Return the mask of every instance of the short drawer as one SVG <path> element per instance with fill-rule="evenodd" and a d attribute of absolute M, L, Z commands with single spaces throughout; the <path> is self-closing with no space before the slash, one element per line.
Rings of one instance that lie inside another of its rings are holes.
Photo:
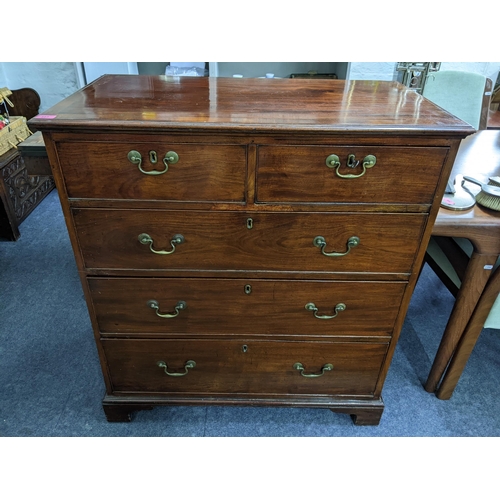
<path fill-rule="evenodd" d="M 245 201 L 246 168 L 246 145 L 219 145 L 160 143 L 138 143 L 92 142 L 63 142 L 57 144 L 57 152 L 63 173 L 69 198 L 116 199 L 129 199 L 152 200 L 241 202 Z M 178 157 L 177 163 L 163 162 L 168 152 L 174 152 Z M 133 162 L 128 158 L 131 151 L 135 151 Z M 163 171 L 160 175 L 151 175 Z"/>
<path fill-rule="evenodd" d="M 74 209 L 73 215 L 86 268 L 161 270 L 258 270 L 358 273 L 365 272 L 410 273 L 426 219 L 426 214 L 283 213 L 170 211 Z"/>
<path fill-rule="evenodd" d="M 201 279 L 191 278 L 88 278 L 93 304 L 100 330 L 103 334 L 186 335 L 227 334 L 318 336 L 384 336 L 391 335 L 406 285 L 402 282 L 361 282 L 286 280 Z"/>
<path fill-rule="evenodd" d="M 273 203 L 316 203 L 431 204 L 448 149 L 441 147 L 340 146 L 259 146 L 258 157 L 256 196 L 258 202 Z M 331 154 L 337 155 L 340 166 L 337 169 L 335 159 L 331 160 Z M 375 158 L 376 162 L 372 167 L 369 158 Z"/>
<path fill-rule="evenodd" d="M 102 341 L 114 393 L 164 393 L 194 395 L 210 394 L 343 395 L 371 396 L 374 391 L 387 350 L 388 345 L 384 343 L 353 342 L 337 343 L 320 342 L 316 343 L 267 341 L 180 340 L 130 340 L 111 339 Z M 303 375 L 320 375 L 311 378 Z"/>

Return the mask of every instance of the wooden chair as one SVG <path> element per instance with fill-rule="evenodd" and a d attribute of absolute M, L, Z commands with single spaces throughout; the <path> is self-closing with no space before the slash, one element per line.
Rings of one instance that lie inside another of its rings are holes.
<path fill-rule="evenodd" d="M 492 80 L 482 75 L 468 72 L 458 71 L 438 71 L 429 74 L 423 92 L 423 96 L 471 125 L 478 130 L 486 129 L 487 124 L 492 91 Z"/>
<path fill-rule="evenodd" d="M 9 114 L 13 116 L 23 116 L 28 120 L 32 118 L 38 114 L 41 101 L 40 97 L 36 90 L 29 88 L 21 88 L 23 89 L 12 90 L 12 95 L 8 96 L 14 107 L 9 109 Z"/>

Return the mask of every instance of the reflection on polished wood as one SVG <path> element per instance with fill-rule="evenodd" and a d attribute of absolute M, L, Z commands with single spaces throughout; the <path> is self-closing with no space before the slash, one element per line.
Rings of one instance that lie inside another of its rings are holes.
<path fill-rule="evenodd" d="M 384 129 L 397 130 L 400 134 L 432 127 L 434 133 L 456 131 L 462 122 L 465 133 L 470 133 L 470 127 L 451 115 L 444 114 L 441 109 L 415 92 L 396 82 L 282 79 L 254 79 L 133 76 L 106 75 L 49 110 L 52 118 L 36 117 L 30 121 L 30 127 L 41 127 L 49 121 L 52 131 L 70 126 L 76 129 L 92 126 L 98 119 L 100 126 L 114 130 L 161 128 L 172 130 L 205 130 L 230 128 L 232 132 L 282 130 L 305 131 L 321 128 L 323 132 L 344 130 L 348 126 L 350 131 L 363 130 L 373 133 Z"/>
<path fill-rule="evenodd" d="M 487 128 L 490 129 L 500 129 L 500 110 L 495 111 L 491 110 L 490 110 L 488 119 Z"/>
<path fill-rule="evenodd" d="M 469 356 L 464 356 L 456 346 L 460 344 L 470 347 L 470 341 L 465 336 L 477 339 L 486 319 L 483 306 L 483 314 L 475 314 L 476 319 L 484 316 L 484 321 L 470 321 L 487 285 L 491 296 L 500 292 L 500 283 L 488 285 L 493 266 L 500 254 L 500 212 L 494 211 L 476 204 L 472 209 L 462 212 L 440 209 L 432 232 L 433 236 L 442 236 L 469 239 L 475 248 L 464 274 L 461 287 L 457 294 L 456 301 L 426 383 L 424 388 L 431 393 L 437 390 L 437 396 L 441 399 L 450 399 Z M 452 173 L 452 179 L 458 174 L 465 174 L 487 183 L 489 176 L 500 176 L 500 130 L 483 130 L 463 140 L 456 158 Z M 453 371 L 446 368 L 452 361 Z"/>

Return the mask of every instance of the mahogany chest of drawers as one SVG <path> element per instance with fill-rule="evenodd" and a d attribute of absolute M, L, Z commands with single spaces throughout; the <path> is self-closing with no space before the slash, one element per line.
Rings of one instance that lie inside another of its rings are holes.
<path fill-rule="evenodd" d="M 109 421 L 129 420 L 132 411 L 168 404 L 211 404 L 321 407 L 352 415 L 356 424 L 378 424 L 384 407 L 381 394 L 440 201 L 460 140 L 474 129 L 396 82 L 321 80 L 284 80 L 130 76 L 106 75 L 30 121 L 30 126 L 43 132 L 88 305 L 106 386 L 103 408 Z"/>

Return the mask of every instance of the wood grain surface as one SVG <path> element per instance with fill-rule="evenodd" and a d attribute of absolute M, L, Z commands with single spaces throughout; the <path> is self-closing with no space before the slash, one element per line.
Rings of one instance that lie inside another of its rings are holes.
<path fill-rule="evenodd" d="M 433 132 L 437 134 L 463 133 L 467 136 L 473 129 L 469 125 L 446 112 L 417 93 L 396 82 L 379 81 L 274 79 L 195 78 L 189 77 L 177 78 L 129 75 L 105 75 L 48 110 L 43 116 L 30 119 L 30 129 L 79 130 L 93 128 L 110 131 L 147 130 L 162 128 L 172 131 L 211 130 L 219 132 L 230 130 L 235 133 L 262 132 L 267 134 L 273 131 L 327 133 L 331 132 L 362 131 L 372 133 L 395 131 L 400 135 Z"/>
<path fill-rule="evenodd" d="M 105 351 L 113 387 L 113 393 L 122 392 L 204 394 L 224 393 L 229 394 L 302 394 L 356 396 L 363 395 L 368 396 L 372 395 L 387 348 L 386 343 L 326 343 L 293 342 L 230 340 L 130 340 L 104 339 L 102 343 Z M 333 369 L 316 378 L 304 378 L 293 366 L 297 361 L 303 364 L 306 374 L 320 373 L 325 364 L 333 364 Z M 168 376 L 158 363 L 163 360 L 172 374 L 185 372 L 185 362 L 195 360 L 196 366 L 183 377 Z"/>
<path fill-rule="evenodd" d="M 406 283 L 402 282 L 368 282 L 284 280 L 196 279 L 89 278 L 89 285 L 92 293 L 93 303 L 100 329 L 103 334 L 121 334 L 134 333 L 144 335 L 153 334 L 167 336 L 178 334 L 197 336 L 210 334 L 267 336 L 272 335 L 313 336 L 389 336 L 392 331 Z M 149 300 L 157 300 L 161 314 L 173 314 L 178 301 L 185 301 L 187 307 L 174 318 L 161 318 L 148 305 Z M 312 312 L 305 309 L 307 303 L 314 303 L 318 309 L 317 315 L 334 316 L 336 304 L 344 303 L 347 308 L 332 319 L 317 319 Z M 244 292 L 249 285 L 250 292 Z"/>
<path fill-rule="evenodd" d="M 72 211 L 86 268 L 158 270 L 162 269 L 205 270 L 258 270 L 360 273 L 365 272 L 408 273 L 411 269 L 426 218 L 424 214 L 290 213 L 249 213 L 221 211 L 167 211 L 82 209 Z M 313 243 L 316 236 L 323 236 L 327 244 L 325 252 L 346 252 L 348 239 L 356 235 L 360 240 L 359 245 L 351 249 L 348 254 L 340 257 L 326 257 Z M 153 239 L 153 249 L 169 251 L 172 247 L 170 242 L 176 234 L 182 234 L 186 240 L 177 246 L 173 254 L 159 255 L 152 252 L 149 245 L 140 244 L 138 236 L 145 233 Z M 252 230 L 247 227 L 248 217 L 252 219 Z"/>

